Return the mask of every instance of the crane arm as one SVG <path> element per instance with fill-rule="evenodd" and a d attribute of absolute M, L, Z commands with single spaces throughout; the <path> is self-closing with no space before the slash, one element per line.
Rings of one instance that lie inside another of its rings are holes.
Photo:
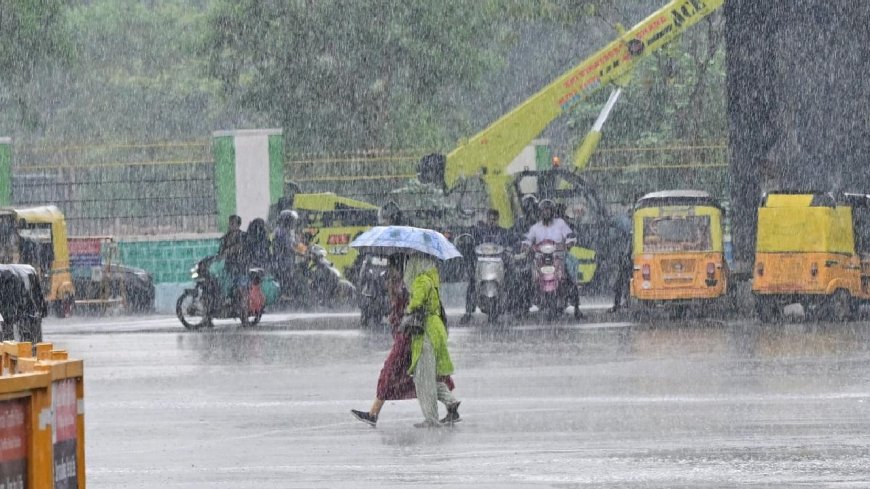
<path fill-rule="evenodd" d="M 640 60 L 650 55 L 723 5 L 725 0 L 672 0 L 660 9 L 539 91 L 447 155 L 444 170 L 444 182 L 448 188 L 453 186 L 460 177 L 474 175 L 481 171 L 491 178 L 501 176 L 505 169 L 516 156 L 555 119 L 575 104 L 584 100 L 607 85 L 627 76 Z"/>

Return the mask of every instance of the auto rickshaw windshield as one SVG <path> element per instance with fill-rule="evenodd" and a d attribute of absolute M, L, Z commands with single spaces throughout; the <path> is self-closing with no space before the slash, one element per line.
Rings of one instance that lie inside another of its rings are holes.
<path fill-rule="evenodd" d="M 695 216 L 643 217 L 643 251 L 649 253 L 691 251 L 712 251 L 712 234 L 711 236 L 710 216 Z"/>

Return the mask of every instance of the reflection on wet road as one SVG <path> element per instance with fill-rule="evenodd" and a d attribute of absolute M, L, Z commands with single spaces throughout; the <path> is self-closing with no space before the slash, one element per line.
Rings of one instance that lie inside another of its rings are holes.
<path fill-rule="evenodd" d="M 336 317 L 336 329 L 302 330 L 287 327 L 245 331 L 231 326 L 201 333 L 156 330 L 149 332 L 66 334 L 56 327 L 48 338 L 86 361 L 88 483 L 91 488 L 140 487 L 406 487 L 410 485 L 456 487 L 620 487 L 641 488 L 758 486 L 861 487 L 870 479 L 870 412 L 870 323 L 840 325 L 786 324 L 764 326 L 754 322 L 665 322 L 642 326 L 619 322 L 587 323 L 576 325 L 516 325 L 495 331 L 482 324 L 451 330 L 450 343 L 463 422 L 450 429 L 420 430 L 411 426 L 421 418 L 415 401 L 387 402 L 376 430 L 351 418 L 349 408 L 366 409 L 372 399 L 379 369 L 390 343 L 389 336 L 346 329 Z"/>

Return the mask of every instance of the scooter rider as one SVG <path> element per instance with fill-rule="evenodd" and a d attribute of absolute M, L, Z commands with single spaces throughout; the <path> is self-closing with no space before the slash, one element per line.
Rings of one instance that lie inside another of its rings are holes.
<path fill-rule="evenodd" d="M 524 248 L 528 249 L 540 242 L 548 240 L 558 243 L 566 244 L 575 241 L 574 233 L 565 221 L 561 218 L 555 216 L 556 207 L 553 201 L 549 199 L 543 199 L 538 206 L 538 211 L 540 220 L 532 226 L 526 234 L 523 244 Z"/>
<path fill-rule="evenodd" d="M 474 244 L 478 245 L 484 243 L 493 243 L 502 246 L 507 250 L 511 250 L 516 240 L 513 233 L 509 230 L 503 228 L 498 225 L 500 214 L 497 209 L 489 209 L 486 216 L 486 220 L 479 223 L 472 233 Z M 476 257 L 475 253 L 470 253 L 465 256 L 466 261 L 465 266 L 467 272 L 468 284 L 466 291 L 466 295 L 465 314 L 461 317 L 461 322 L 467 322 L 475 311 L 477 306 L 476 302 L 477 292 L 476 294 L 477 279 L 475 271 Z M 507 267 L 509 273 L 512 267 Z M 506 282 L 510 283 L 509 278 Z"/>
<path fill-rule="evenodd" d="M 530 228 L 523 242 L 523 249 L 526 251 L 536 244 L 547 240 L 562 244 L 569 248 L 577 241 L 573 231 L 567 223 L 560 217 L 556 216 L 557 207 L 553 201 L 549 199 L 540 200 L 538 207 L 539 221 Z M 577 266 L 572 262 L 570 253 L 566 251 L 566 266 Z M 569 281 L 573 283 L 573 278 L 571 273 L 566 274 Z M 577 286 L 572 283 L 572 286 Z"/>

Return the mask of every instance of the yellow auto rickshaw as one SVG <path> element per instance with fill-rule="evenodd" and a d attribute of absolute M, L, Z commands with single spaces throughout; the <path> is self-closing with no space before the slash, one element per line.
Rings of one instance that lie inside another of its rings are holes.
<path fill-rule="evenodd" d="M 808 191 L 804 192 L 771 192 L 764 195 L 758 211 L 758 220 L 755 262 L 753 271 L 752 288 L 756 301 L 756 309 L 760 319 L 765 322 L 773 320 L 781 314 L 783 306 L 799 302 L 808 316 L 841 321 L 856 316 L 861 301 L 870 299 L 870 196 L 862 194 L 838 194 Z"/>
<path fill-rule="evenodd" d="M 44 277 L 43 286 L 46 301 L 59 317 L 65 317 L 71 313 L 75 298 L 75 292 L 70 267 L 66 222 L 63 214 L 55 205 L 44 206 L 5 208 L 4 212 L 13 212 L 15 216 L 17 237 L 20 251 L 18 261 L 31 265 Z"/>
<path fill-rule="evenodd" d="M 721 299 L 728 291 L 728 273 L 723 250 L 723 210 L 718 201 L 705 192 L 692 190 L 671 190 L 647 194 L 637 201 L 633 212 L 632 273 L 630 284 L 631 299 L 645 305 L 673 305 L 682 311 L 687 305 Z"/>

